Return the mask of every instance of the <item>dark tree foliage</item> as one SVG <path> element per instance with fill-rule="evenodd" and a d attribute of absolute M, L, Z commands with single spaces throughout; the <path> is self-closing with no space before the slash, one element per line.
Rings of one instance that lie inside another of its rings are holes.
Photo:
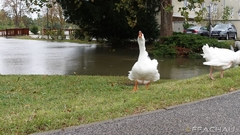
<path fill-rule="evenodd" d="M 32 33 L 36 35 L 37 33 L 38 35 L 38 27 L 35 25 L 31 27 L 30 30 Z"/>
<path fill-rule="evenodd" d="M 63 8 L 65 17 L 67 22 L 73 23 L 78 25 L 87 35 L 98 38 L 104 38 L 114 44 L 120 44 L 128 39 L 136 38 L 139 30 L 143 31 L 147 39 L 155 39 L 159 36 L 158 24 L 155 18 L 156 10 L 159 6 L 155 0 L 149 0 L 146 4 L 149 8 L 146 10 L 139 10 L 137 3 L 132 5 L 136 8 L 137 14 L 137 25 L 133 28 L 128 25 L 128 21 L 125 17 L 130 13 L 124 10 L 116 11 L 116 3 L 120 3 L 120 0 L 77 0 L 79 1 L 73 0 L 57 0 Z"/>

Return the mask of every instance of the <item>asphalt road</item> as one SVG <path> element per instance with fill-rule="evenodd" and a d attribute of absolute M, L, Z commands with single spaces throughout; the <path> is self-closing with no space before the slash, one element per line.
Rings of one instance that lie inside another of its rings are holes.
<path fill-rule="evenodd" d="M 194 102 L 171 107 L 168 108 L 146 113 L 131 116 L 115 119 L 91 124 L 72 127 L 67 128 L 63 130 L 56 130 L 47 132 L 39 133 L 34 134 L 37 135 L 141 135 L 145 135 L 149 134 L 154 135 L 207 135 L 240 135 L 240 90 L 233 92 L 223 95 Z"/>

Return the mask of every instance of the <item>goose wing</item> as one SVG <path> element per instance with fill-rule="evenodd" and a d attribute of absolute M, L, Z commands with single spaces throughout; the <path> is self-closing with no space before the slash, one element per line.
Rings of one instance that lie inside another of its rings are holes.
<path fill-rule="evenodd" d="M 202 49 L 203 49 L 203 58 L 207 59 L 205 60 L 207 61 L 203 63 L 204 65 L 217 66 L 228 66 L 231 62 L 235 61 L 236 57 L 235 52 L 232 51 L 228 49 L 219 48 L 213 47 L 209 47 L 208 45 L 204 45 Z"/>

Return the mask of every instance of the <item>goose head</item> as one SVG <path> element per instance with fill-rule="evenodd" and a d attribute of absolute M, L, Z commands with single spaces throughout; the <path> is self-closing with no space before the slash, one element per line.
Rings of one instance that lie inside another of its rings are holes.
<path fill-rule="evenodd" d="M 138 41 L 140 41 L 145 42 L 144 33 L 143 35 L 142 31 L 139 31 L 138 37 Z"/>

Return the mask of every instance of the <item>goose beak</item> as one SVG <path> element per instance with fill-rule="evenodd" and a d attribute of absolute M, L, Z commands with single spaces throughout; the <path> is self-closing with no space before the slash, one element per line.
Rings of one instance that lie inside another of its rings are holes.
<path fill-rule="evenodd" d="M 141 38 L 142 38 L 142 32 L 140 30 L 139 33 L 138 37 Z"/>

